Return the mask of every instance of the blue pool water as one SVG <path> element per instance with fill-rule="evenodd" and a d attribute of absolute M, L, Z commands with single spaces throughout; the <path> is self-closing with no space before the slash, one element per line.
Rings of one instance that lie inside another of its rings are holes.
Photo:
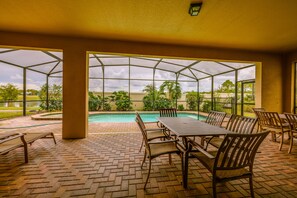
<path fill-rule="evenodd" d="M 89 122 L 110 122 L 108 123 L 117 122 L 135 122 L 135 114 L 133 113 L 125 113 L 121 114 L 94 114 L 89 116 Z M 144 122 L 150 122 L 157 121 L 157 119 L 155 118 L 159 117 L 159 113 L 140 113 L 141 117 L 142 118 Z M 197 115 L 192 113 L 178 113 L 178 117 L 192 117 L 190 118 L 198 119 Z M 203 116 L 199 116 L 199 120 L 205 120 L 205 117 Z"/>

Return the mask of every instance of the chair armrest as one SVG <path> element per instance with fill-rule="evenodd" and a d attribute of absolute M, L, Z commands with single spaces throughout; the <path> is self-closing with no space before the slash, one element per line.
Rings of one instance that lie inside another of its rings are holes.
<path fill-rule="evenodd" d="M 164 128 L 148 128 L 150 129 L 145 129 L 145 131 L 162 131 L 166 129 Z"/>
<path fill-rule="evenodd" d="M 144 124 L 151 124 L 156 123 L 156 124 L 160 121 L 151 121 L 149 122 L 144 122 Z"/>
<path fill-rule="evenodd" d="M 149 144 L 161 144 L 173 142 L 174 144 L 174 142 L 178 142 L 178 139 L 174 140 L 168 140 L 164 141 L 152 142 L 147 143 Z"/>
<path fill-rule="evenodd" d="M 203 149 L 204 148 L 199 147 L 195 147 L 197 150 L 206 156 L 211 159 L 214 159 L 216 157 L 212 155 Z"/>
<path fill-rule="evenodd" d="M 13 139 L 20 138 L 24 136 L 24 134 L 18 133 L 7 133 L 9 134 L 4 134 L 2 135 L 1 133 L 0 138 L 0 144 L 11 140 Z"/>

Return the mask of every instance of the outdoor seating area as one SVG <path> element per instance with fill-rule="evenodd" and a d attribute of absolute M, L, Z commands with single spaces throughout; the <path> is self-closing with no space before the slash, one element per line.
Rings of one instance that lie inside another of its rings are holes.
<path fill-rule="evenodd" d="M 0 198 L 68 198 L 72 197 L 91 198 L 193 198 L 281 197 L 290 198 L 297 197 L 297 20 L 297 1 L 231 1 L 205 0 L 183 1 L 179 0 L 163 1 L 58 1 L 28 1 L 0 1 L 0 140 Z"/>
<path fill-rule="evenodd" d="M 21 129 L 26 132 L 27 130 L 36 131 L 53 131 L 57 141 L 57 146 L 51 141 L 40 139 L 31 145 L 29 151 L 29 163 L 24 165 L 23 148 L 16 149 L 1 157 L 0 170 L 0 197 L 18 196 L 63 197 L 69 196 L 86 197 L 102 196 L 107 197 L 149 197 L 153 196 L 170 197 L 193 197 L 197 196 L 208 197 L 212 196 L 212 176 L 206 168 L 195 158 L 189 158 L 188 181 L 188 189 L 183 189 L 182 182 L 181 159 L 178 155 L 172 154 L 172 162 L 170 166 L 168 155 L 163 155 L 152 160 L 152 167 L 150 177 L 145 190 L 143 190 L 148 172 L 148 163 L 144 164 L 141 170 L 141 165 L 144 155 L 144 150 L 138 152 L 143 138 L 137 123 L 133 122 L 129 128 L 123 123 L 110 123 L 108 127 L 114 130 L 113 133 L 105 131 L 107 124 L 90 124 L 90 130 L 89 137 L 85 139 L 69 140 L 62 140 L 61 124 Z M 255 196 L 262 197 L 272 196 L 277 197 L 294 197 L 296 192 L 297 176 L 297 149 L 293 149 L 290 155 L 286 152 L 289 147 L 289 142 L 285 137 L 284 150 L 278 151 L 278 143 L 270 141 L 269 135 L 261 145 L 256 155 L 253 170 L 253 183 Z M 250 197 L 249 181 L 245 179 L 241 179 L 217 184 L 217 196 L 242 197 Z M 156 128 L 156 123 L 146 124 L 147 128 Z M 210 150 L 216 149 L 209 145 Z"/>

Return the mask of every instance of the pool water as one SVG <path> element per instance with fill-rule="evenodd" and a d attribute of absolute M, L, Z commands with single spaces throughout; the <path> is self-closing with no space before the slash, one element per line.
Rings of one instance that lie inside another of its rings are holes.
<path fill-rule="evenodd" d="M 108 123 L 117 122 L 135 122 L 135 114 L 131 114 L 125 113 L 127 114 L 122 113 L 124 114 L 94 114 L 89 116 L 89 122 L 110 122 Z M 144 122 L 150 122 L 157 121 L 157 117 L 159 117 L 159 113 L 140 113 L 140 115 Z M 178 117 L 190 117 L 196 119 L 198 119 L 198 117 L 196 114 L 190 113 L 178 113 Z M 199 120 L 205 120 L 205 117 L 203 116 L 199 116 Z"/>

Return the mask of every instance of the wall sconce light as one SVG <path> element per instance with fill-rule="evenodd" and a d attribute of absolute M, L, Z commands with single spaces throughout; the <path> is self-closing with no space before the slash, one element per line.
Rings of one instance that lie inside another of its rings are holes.
<path fill-rule="evenodd" d="M 189 14 L 192 16 L 197 16 L 200 11 L 202 6 L 202 2 L 198 3 L 192 3 L 190 6 L 189 10 Z"/>

